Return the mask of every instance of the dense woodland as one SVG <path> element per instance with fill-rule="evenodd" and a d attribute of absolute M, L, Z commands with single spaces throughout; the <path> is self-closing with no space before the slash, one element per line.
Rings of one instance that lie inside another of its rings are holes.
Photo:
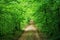
<path fill-rule="evenodd" d="M 22 30 L 25 26 L 26 25 L 28 24 L 30 19 L 33 19 L 35 21 L 35 25 L 36 24 L 39 31 L 42 31 L 47 38 L 46 40 L 48 39 L 49 40 L 60 40 L 60 0 L 0 0 L 0 40 L 3 40 L 1 39 L 6 40 L 13 40 L 18 38 L 23 32 Z"/>

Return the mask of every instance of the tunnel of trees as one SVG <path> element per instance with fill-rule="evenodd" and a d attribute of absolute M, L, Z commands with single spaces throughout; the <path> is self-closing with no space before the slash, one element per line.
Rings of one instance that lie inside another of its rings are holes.
<path fill-rule="evenodd" d="M 48 38 L 45 40 L 60 40 L 60 0 L 0 0 L 0 40 L 3 40 L 1 39 L 6 40 L 14 40 L 16 37 L 16 39 L 23 33 L 22 29 L 26 26 L 24 25 L 27 25 L 30 19 L 33 19 L 34 20 L 36 25 L 37 25 L 38 30 L 43 32 L 45 34 L 42 36 L 46 36 Z"/>

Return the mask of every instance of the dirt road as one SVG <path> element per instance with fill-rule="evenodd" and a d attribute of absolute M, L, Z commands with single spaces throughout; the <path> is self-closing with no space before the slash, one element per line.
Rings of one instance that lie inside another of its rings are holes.
<path fill-rule="evenodd" d="M 18 40 L 42 40 L 39 35 L 36 28 L 35 29 L 34 25 L 30 25 L 24 29 L 24 33 L 22 35 Z"/>

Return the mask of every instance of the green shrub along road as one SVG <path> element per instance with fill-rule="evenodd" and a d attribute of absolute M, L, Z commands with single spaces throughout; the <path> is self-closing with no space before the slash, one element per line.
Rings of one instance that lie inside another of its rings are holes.
<path fill-rule="evenodd" d="M 22 29 L 25 28 L 25 27 L 29 22 L 30 19 L 34 20 L 34 21 L 37 26 L 38 30 L 43 32 L 45 34 L 42 36 L 46 35 L 48 39 L 49 40 L 60 40 L 60 17 L 59 19 L 60 15 L 60 0 L 0 0 L 0 40 L 16 40 L 13 38 L 17 38 L 16 39 L 23 33 Z"/>

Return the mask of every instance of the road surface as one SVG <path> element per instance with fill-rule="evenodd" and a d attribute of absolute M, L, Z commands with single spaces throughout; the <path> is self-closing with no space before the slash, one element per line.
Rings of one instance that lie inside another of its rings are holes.
<path fill-rule="evenodd" d="M 22 35 L 18 40 L 42 40 L 42 38 L 40 38 L 39 33 L 38 35 L 37 29 L 34 25 L 30 25 L 28 26 L 24 29 L 24 33 Z"/>

